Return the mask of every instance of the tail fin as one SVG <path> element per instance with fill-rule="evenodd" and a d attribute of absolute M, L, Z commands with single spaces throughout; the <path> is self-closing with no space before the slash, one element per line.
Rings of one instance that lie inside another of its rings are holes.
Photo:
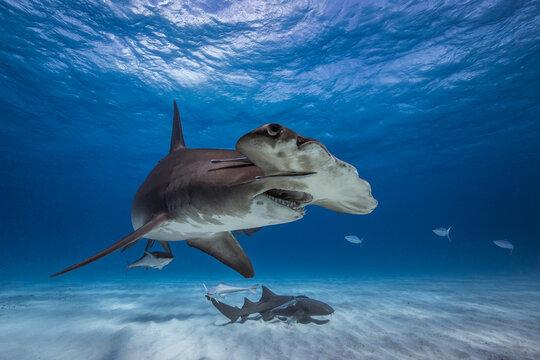
<path fill-rule="evenodd" d="M 447 237 L 449 241 L 450 242 L 451 242 L 450 233 L 451 228 L 452 230 L 452 226 L 450 226 L 447 231 Z"/>
<path fill-rule="evenodd" d="M 90 257 L 76 264 L 70 266 L 60 271 L 49 276 L 51 277 L 55 277 L 89 264 L 105 256 L 138 240 L 152 230 L 168 219 L 167 213 L 158 213 L 146 223 L 131 233 L 105 249 Z"/>
<path fill-rule="evenodd" d="M 225 304 L 225 303 L 220 302 L 213 298 L 210 298 L 210 300 L 215 307 L 225 316 L 232 322 L 235 322 L 240 316 L 241 312 L 239 308 Z"/>
<path fill-rule="evenodd" d="M 121 253 L 125 252 L 126 250 L 130 248 L 138 242 L 136 241 L 131 243 L 130 243 L 122 248 L 121 251 Z"/>
<path fill-rule="evenodd" d="M 204 284 L 206 283 L 202 283 L 203 286 L 206 292 L 207 293 L 208 293 L 208 289 L 206 285 Z"/>

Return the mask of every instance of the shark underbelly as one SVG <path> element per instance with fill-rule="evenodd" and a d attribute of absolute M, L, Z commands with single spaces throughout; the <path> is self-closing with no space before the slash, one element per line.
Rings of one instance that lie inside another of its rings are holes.
<path fill-rule="evenodd" d="M 249 213 L 242 217 L 226 215 L 218 215 L 207 217 L 204 221 L 199 218 L 195 219 L 191 218 L 183 219 L 172 219 L 165 222 L 144 236 L 146 238 L 155 240 L 172 241 L 180 241 L 200 237 L 204 237 L 215 233 L 255 228 L 284 223 L 292 221 L 288 219 L 281 220 L 262 218 L 254 214 Z"/>

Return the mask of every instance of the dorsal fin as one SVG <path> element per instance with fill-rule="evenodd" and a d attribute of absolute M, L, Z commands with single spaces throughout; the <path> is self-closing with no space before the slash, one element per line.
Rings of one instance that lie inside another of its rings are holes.
<path fill-rule="evenodd" d="M 275 294 L 271 291 L 265 286 L 262 286 L 262 290 L 261 301 L 266 301 L 273 297 L 278 296 Z"/>
<path fill-rule="evenodd" d="M 185 148 L 185 143 L 183 135 L 178 107 L 176 101 L 173 101 L 173 106 L 174 108 L 172 129 L 170 145 L 170 149 L 169 154 L 176 150 L 180 149 Z"/>
<path fill-rule="evenodd" d="M 247 309 L 245 308 L 249 307 L 254 304 L 254 303 L 247 298 L 248 297 L 244 297 L 244 302 L 242 308 L 243 309 Z"/>

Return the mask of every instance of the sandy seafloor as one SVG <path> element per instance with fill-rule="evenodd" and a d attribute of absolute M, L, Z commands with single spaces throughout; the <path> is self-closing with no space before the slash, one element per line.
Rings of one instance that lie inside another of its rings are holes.
<path fill-rule="evenodd" d="M 0 289 L 0 359 L 294 359 L 540 359 L 540 283 L 538 279 L 514 278 L 452 279 L 444 278 L 370 279 L 349 281 L 332 279 L 321 281 L 308 280 L 282 281 L 276 279 L 262 282 L 279 294 L 304 294 L 331 304 L 336 310 L 326 325 L 307 325 L 257 321 L 224 325 L 227 321 L 204 299 L 201 282 L 121 283 L 88 283 L 72 284 L 53 282 L 45 284 L 3 284 Z M 241 297 L 229 297 L 226 302 L 241 303 Z"/>

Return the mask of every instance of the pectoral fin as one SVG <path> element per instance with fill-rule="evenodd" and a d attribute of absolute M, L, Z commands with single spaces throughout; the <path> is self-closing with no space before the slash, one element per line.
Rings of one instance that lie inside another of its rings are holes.
<path fill-rule="evenodd" d="M 220 232 L 207 237 L 201 238 L 188 239 L 187 242 L 189 246 L 194 247 L 214 257 L 221 262 L 235 270 L 245 277 L 249 278 L 253 277 L 254 273 L 251 262 L 244 252 L 239 243 L 230 232 Z"/>
<path fill-rule="evenodd" d="M 54 274 L 50 275 L 50 277 L 54 277 L 76 269 L 83 266 L 93 262 L 113 252 L 118 249 L 126 246 L 131 244 L 135 242 L 155 228 L 168 219 L 168 215 L 164 213 L 157 214 L 145 224 L 107 248 L 92 256 L 83 261 L 82 261 Z"/>

